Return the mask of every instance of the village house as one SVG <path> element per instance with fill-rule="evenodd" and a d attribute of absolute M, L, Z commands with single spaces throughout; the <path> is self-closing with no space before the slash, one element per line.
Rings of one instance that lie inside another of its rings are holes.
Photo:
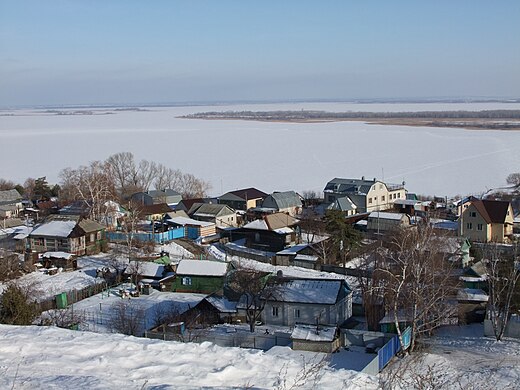
<path fill-rule="evenodd" d="M 169 264 L 160 263 L 158 262 L 132 260 L 134 261 L 130 261 L 124 272 L 124 276 L 125 276 L 131 279 L 133 283 L 137 283 L 140 287 L 148 285 L 160 291 L 164 291 L 171 288 L 172 282 L 175 275 L 172 268 Z"/>
<path fill-rule="evenodd" d="M 242 190 L 231 191 L 224 194 L 218 198 L 219 203 L 227 205 L 233 209 L 237 210 L 241 210 L 245 211 L 251 208 L 260 207 L 263 201 L 263 200 L 269 195 L 255 188 L 240 189 Z"/>
<path fill-rule="evenodd" d="M 275 192 L 267 196 L 262 203 L 262 209 L 271 210 L 274 212 L 286 213 L 293 217 L 297 215 L 301 212 L 302 208 L 302 201 L 300 197 L 296 192 L 292 191 L 287 191 L 283 192 Z"/>
<path fill-rule="evenodd" d="M 169 212 L 164 221 L 165 224 L 174 228 L 178 228 L 180 227 L 184 228 L 184 237 L 195 240 L 200 237 L 207 237 L 212 236 L 216 234 L 216 227 L 215 223 L 195 220 L 188 217 L 178 216 L 171 217 Z"/>
<path fill-rule="evenodd" d="M 174 206 L 178 204 L 182 199 L 181 194 L 171 189 L 163 189 L 161 190 L 153 190 L 142 192 L 134 193 L 131 197 L 131 203 L 138 205 L 149 205 L 165 203 L 170 206 Z"/>
<path fill-rule="evenodd" d="M 51 216 L 48 220 L 36 226 L 33 231 L 29 234 L 29 243 L 31 251 L 39 253 L 50 252 L 65 252 L 80 256 L 87 254 L 91 254 L 100 252 L 106 244 L 105 237 L 105 227 L 94 221 L 77 217 L 70 217 L 66 218 L 58 216 Z"/>
<path fill-rule="evenodd" d="M 361 213 L 370 212 L 378 210 L 387 210 L 393 208 L 393 202 L 398 199 L 406 199 L 406 190 L 404 186 L 404 182 L 401 184 L 390 184 L 380 181 L 375 178 L 372 180 L 367 180 L 363 177 L 360 179 L 351 179 L 335 178 L 327 183 L 324 189 L 324 202 L 327 204 L 332 204 L 338 199 L 348 197 L 352 203 L 356 204 L 356 212 Z"/>
<path fill-rule="evenodd" d="M 473 199 L 468 206 L 463 211 L 459 221 L 459 231 L 461 236 L 468 238 L 472 241 L 483 242 L 499 242 L 501 243 L 508 242 L 513 233 L 513 211 L 510 202 L 505 201 Z"/>
<path fill-rule="evenodd" d="M 269 252 L 278 252 L 297 243 L 298 235 L 298 220 L 285 213 L 276 213 L 267 215 L 262 218 L 253 221 L 232 232 L 233 240 L 245 239 L 245 245 L 246 247 Z"/>
<path fill-rule="evenodd" d="M 265 324 L 287 326 L 293 327 L 298 323 L 304 324 L 339 325 L 352 316 L 352 291 L 344 279 L 287 279 L 278 282 L 267 302 L 262 313 L 262 320 Z"/>
<path fill-rule="evenodd" d="M 371 212 L 368 217 L 367 230 L 370 232 L 378 233 L 382 233 L 398 229 L 398 228 L 410 226 L 410 217 L 406 214 L 401 213 L 397 213 L 381 212 L 377 211 L 375 212 Z"/>
<path fill-rule="evenodd" d="M 228 206 L 224 204 L 194 204 L 188 213 L 193 219 L 201 221 L 210 222 L 214 223 L 218 228 L 222 228 L 237 227 L 237 215 L 236 211 L 232 209 Z"/>
<path fill-rule="evenodd" d="M 172 284 L 172 292 L 186 292 L 210 294 L 222 290 L 226 282 L 226 278 L 231 264 L 226 262 L 203 260 L 192 260 L 182 259 L 175 269 L 176 277 Z"/>
<path fill-rule="evenodd" d="M 9 190 L 4 190 L 0 191 L 0 218 L 13 218 L 18 217 L 20 212 L 23 208 L 22 197 L 19 192 L 15 189 L 11 189 Z"/>
<path fill-rule="evenodd" d="M 154 204 L 141 206 L 137 206 L 136 210 L 139 216 L 144 219 L 148 221 L 162 221 L 169 212 L 173 211 L 171 207 L 170 207 L 165 203 L 157 203 L 159 204 Z"/>

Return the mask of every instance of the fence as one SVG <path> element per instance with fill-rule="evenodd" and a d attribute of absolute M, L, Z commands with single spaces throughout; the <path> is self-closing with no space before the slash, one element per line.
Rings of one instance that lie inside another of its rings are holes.
<path fill-rule="evenodd" d="M 214 334 L 202 332 L 197 334 L 184 334 L 184 335 L 172 333 L 156 331 L 146 331 L 145 337 L 153 339 L 157 339 L 171 341 L 194 342 L 200 343 L 205 342 L 211 342 L 222 347 L 232 347 L 249 348 L 267 350 L 275 346 L 291 346 L 292 342 L 290 334 L 278 333 L 267 335 L 261 335 L 242 332 L 235 332 L 224 334 Z"/>
<path fill-rule="evenodd" d="M 378 351 L 377 356 L 362 372 L 371 373 L 367 370 L 375 370 L 375 364 L 374 362 L 377 358 L 377 371 L 375 374 L 382 371 L 384 368 L 390 361 L 401 349 L 406 350 L 410 346 L 411 340 L 411 328 L 409 327 L 402 333 L 402 337 L 404 345 L 401 345 L 398 335 L 395 335 Z"/>
<path fill-rule="evenodd" d="M 92 296 L 100 293 L 106 289 L 106 285 L 104 283 L 100 283 L 85 287 L 82 289 L 75 289 L 65 292 L 67 297 L 67 304 L 69 305 L 75 303 Z M 38 308 L 41 312 L 49 310 L 56 309 L 57 305 L 56 297 L 52 297 L 37 303 Z"/>
<path fill-rule="evenodd" d="M 177 228 L 160 233 L 133 233 L 111 232 L 106 233 L 108 240 L 114 242 L 126 242 L 129 234 L 132 235 L 132 238 L 137 241 L 144 241 L 142 242 L 150 241 L 154 242 L 158 244 L 166 242 L 185 237 L 185 228 Z"/>

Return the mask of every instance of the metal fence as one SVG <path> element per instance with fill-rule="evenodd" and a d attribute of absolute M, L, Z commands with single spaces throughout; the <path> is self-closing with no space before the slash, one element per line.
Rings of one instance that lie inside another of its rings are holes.
<path fill-rule="evenodd" d="M 292 341 L 289 334 L 278 333 L 267 335 L 252 334 L 244 332 L 235 332 L 224 334 L 213 334 L 210 332 L 202 332 L 198 334 L 184 334 L 184 335 L 172 333 L 156 331 L 146 331 L 145 337 L 153 339 L 187 342 L 195 342 L 199 343 L 206 342 L 211 342 L 222 347 L 232 347 L 249 348 L 267 350 L 275 346 L 292 346 Z"/>
<path fill-rule="evenodd" d="M 159 233 L 133 233 L 111 232 L 106 233 L 108 240 L 114 242 L 126 242 L 129 234 L 131 234 L 133 239 L 139 241 L 147 242 L 148 241 L 154 242 L 158 244 L 166 242 L 185 237 L 185 228 L 178 228 Z"/>
<path fill-rule="evenodd" d="M 388 363 L 401 349 L 406 350 L 410 346 L 411 338 L 411 328 L 409 327 L 402 333 L 402 337 L 404 345 L 401 345 L 398 335 L 396 335 L 389 340 L 378 352 L 378 364 L 379 372 L 383 370 L 383 369 Z"/>

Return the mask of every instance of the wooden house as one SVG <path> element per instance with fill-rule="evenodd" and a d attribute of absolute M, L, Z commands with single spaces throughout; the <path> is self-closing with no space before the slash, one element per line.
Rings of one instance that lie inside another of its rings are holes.
<path fill-rule="evenodd" d="M 237 227 L 237 214 L 235 210 L 224 204 L 196 204 L 190 209 L 188 213 L 193 219 L 201 221 L 210 222 L 214 223 L 218 228 L 222 228 Z"/>
<path fill-rule="evenodd" d="M 220 204 L 224 204 L 235 210 L 241 210 L 245 211 L 251 208 L 257 207 L 261 207 L 263 200 L 269 195 L 255 188 L 240 189 L 242 190 L 231 191 L 224 194 L 217 199 Z"/>
<path fill-rule="evenodd" d="M 241 239 L 245 239 L 245 245 L 250 248 L 270 252 L 278 252 L 297 243 L 298 233 L 298 220 L 285 213 L 276 213 L 263 216 L 263 218 L 255 220 L 247 224 L 240 228 L 233 231 L 233 236 L 235 240 Z"/>
<path fill-rule="evenodd" d="M 58 251 L 56 252 L 45 252 L 42 256 L 40 261 L 44 268 L 61 268 L 65 270 L 77 270 L 77 258 L 74 254 L 63 252 Z"/>
<path fill-rule="evenodd" d="M 211 294 L 223 289 L 228 271 L 231 265 L 227 262 L 203 260 L 191 260 L 183 259 L 178 264 L 175 271 L 176 275 L 175 279 L 172 284 L 172 291 L 177 292 L 187 292 Z"/>
<path fill-rule="evenodd" d="M 64 218 L 59 216 L 55 216 L 36 226 L 33 231 L 29 234 L 29 243 L 31 251 L 39 253 L 48 252 L 67 252 L 79 256 L 89 254 L 99 253 L 103 249 L 106 244 L 105 237 L 105 227 L 94 221 L 77 217 Z"/>

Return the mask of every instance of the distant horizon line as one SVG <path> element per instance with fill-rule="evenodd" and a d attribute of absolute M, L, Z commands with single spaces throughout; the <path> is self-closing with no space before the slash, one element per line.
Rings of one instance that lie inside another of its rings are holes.
<path fill-rule="evenodd" d="M 498 103 L 520 103 L 520 97 L 508 97 L 472 96 L 470 97 L 422 97 L 400 98 L 361 98 L 357 99 L 337 98 L 313 98 L 291 99 L 263 99 L 253 100 L 249 99 L 227 100 L 210 100 L 206 101 L 202 100 L 173 102 L 164 102 L 105 103 L 84 103 L 62 104 L 28 104 L 8 106 L 0 106 L 0 110 L 37 109 L 102 108 L 115 108 L 126 107 L 130 108 L 147 107 L 183 107 L 206 106 L 217 106 L 243 104 L 271 104 L 294 103 L 341 103 L 364 104 L 391 103 L 389 104 L 410 103 Z"/>

